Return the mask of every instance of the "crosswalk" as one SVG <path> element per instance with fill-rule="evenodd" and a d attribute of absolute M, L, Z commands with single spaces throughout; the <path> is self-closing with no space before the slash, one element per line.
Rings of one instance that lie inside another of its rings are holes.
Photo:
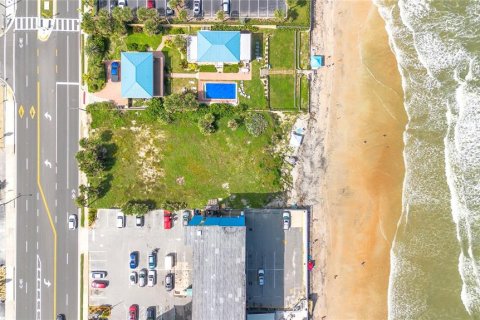
<path fill-rule="evenodd" d="M 37 17 L 15 17 L 15 30 L 24 31 L 35 31 L 41 28 L 52 29 L 53 31 L 66 32 L 80 32 L 80 24 L 79 19 L 69 19 L 65 18 L 51 19 L 41 19 Z"/>

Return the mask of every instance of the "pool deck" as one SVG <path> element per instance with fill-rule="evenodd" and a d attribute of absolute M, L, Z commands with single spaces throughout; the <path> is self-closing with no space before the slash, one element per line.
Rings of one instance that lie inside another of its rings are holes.
<path fill-rule="evenodd" d="M 242 80 L 247 81 L 252 79 L 252 75 L 251 71 L 247 73 L 238 72 L 240 73 L 221 73 L 209 72 L 187 73 L 171 73 L 167 75 L 167 77 L 174 78 L 186 78 L 202 80 L 215 81 L 235 81 Z"/>
<path fill-rule="evenodd" d="M 228 81 L 213 81 L 209 80 L 205 81 L 203 79 L 198 81 L 197 87 L 198 97 L 199 102 L 207 104 L 216 103 L 225 103 L 235 105 L 239 104 L 238 103 L 238 92 L 236 92 L 237 99 L 207 99 L 205 96 L 204 88 L 206 83 L 212 82 L 217 83 L 221 83 L 230 84 L 235 83 L 237 91 L 238 89 L 238 85 L 236 82 Z"/>

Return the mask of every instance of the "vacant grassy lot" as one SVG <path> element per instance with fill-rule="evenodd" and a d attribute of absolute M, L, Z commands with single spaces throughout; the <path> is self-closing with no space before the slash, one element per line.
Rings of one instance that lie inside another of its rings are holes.
<path fill-rule="evenodd" d="M 264 87 L 260 79 L 260 62 L 254 60 L 251 65 L 252 65 L 252 80 L 248 81 L 244 81 L 244 89 L 246 94 L 250 96 L 249 99 L 239 95 L 240 99 L 240 103 L 247 105 L 250 109 L 268 109 L 268 104 L 266 98 L 264 94 Z"/>
<path fill-rule="evenodd" d="M 129 199 L 151 199 L 160 207 L 165 200 L 187 203 L 190 208 L 204 206 L 209 198 L 226 198 L 231 196 L 231 203 L 255 206 L 261 206 L 274 194 L 280 191 L 279 161 L 269 150 L 272 136 L 278 127 L 269 114 L 265 114 L 270 123 L 268 131 L 260 137 L 254 137 L 248 134 L 242 125 L 234 132 L 227 127 L 228 120 L 238 117 L 238 113 L 230 113 L 228 108 L 216 115 L 218 131 L 208 136 L 201 134 L 196 123 L 196 117 L 200 117 L 204 111 L 187 113 L 170 125 L 157 122 L 148 122 L 143 111 L 131 111 L 121 114 L 102 112 L 93 112 L 92 126 L 97 128 L 96 132 L 108 132 L 111 136 L 110 142 L 116 146 L 114 166 L 108 171 L 110 187 L 104 196 L 93 203 L 92 207 L 101 208 L 118 207 Z"/>
<path fill-rule="evenodd" d="M 269 62 L 273 70 L 274 69 L 280 69 L 289 70 L 295 68 L 294 62 L 295 54 L 294 37 L 295 39 L 295 31 L 290 29 L 279 29 L 272 33 L 271 34 L 270 39 L 269 58 Z"/>
<path fill-rule="evenodd" d="M 160 44 L 162 40 L 162 36 L 161 34 L 157 35 L 149 36 L 143 33 L 132 33 L 126 37 L 125 42 L 128 46 L 129 43 L 135 43 L 143 45 L 144 44 L 148 45 L 152 50 L 156 50 Z"/>
<path fill-rule="evenodd" d="M 294 95 L 295 86 L 294 85 L 294 76 L 290 75 L 269 75 L 270 93 L 270 107 L 275 110 L 295 110 Z"/>
<path fill-rule="evenodd" d="M 285 25 L 306 26 L 310 26 L 310 20 L 311 0 L 298 0 L 296 5 L 289 8 L 288 13 L 289 18 L 286 22 Z"/>
<path fill-rule="evenodd" d="M 304 74 L 300 79 L 300 95 L 299 93 L 300 101 L 300 107 L 302 111 L 308 111 L 309 95 L 309 88 L 310 90 L 309 83 L 307 78 Z"/>
<path fill-rule="evenodd" d="M 300 33 L 299 31 L 298 42 L 299 42 L 297 46 L 299 51 L 298 55 L 299 57 L 299 67 L 302 69 L 310 69 L 310 49 L 309 36 L 309 32 L 307 31 L 301 31 Z"/>
<path fill-rule="evenodd" d="M 181 93 L 185 91 L 186 90 L 195 90 L 196 92 L 197 84 L 197 79 L 172 78 L 166 78 L 165 84 L 165 88 L 166 94 L 177 93 Z"/>

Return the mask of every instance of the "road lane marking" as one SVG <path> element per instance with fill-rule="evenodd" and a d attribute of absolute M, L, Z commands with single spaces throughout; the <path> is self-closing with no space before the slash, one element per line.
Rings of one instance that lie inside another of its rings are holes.
<path fill-rule="evenodd" d="M 28 87 L 28 75 L 26 75 L 26 87 Z"/>
<path fill-rule="evenodd" d="M 58 65 L 55 65 L 55 70 L 57 74 L 58 72 Z"/>
<path fill-rule="evenodd" d="M 37 224 L 36 228 L 37 234 L 39 231 L 39 226 Z"/>
<path fill-rule="evenodd" d="M 69 121 L 69 108 L 70 110 L 69 101 L 70 103 L 69 96 L 69 89 L 67 86 L 67 161 L 66 160 L 67 176 L 66 178 L 67 182 L 67 189 L 71 188 L 70 187 L 69 182 L 69 141 L 70 139 L 68 137 L 70 137 L 69 130 L 70 126 Z M 67 49 L 66 47 L 67 55 L 67 79 L 66 77 L 67 83 L 70 79 L 69 78 L 69 50 L 69 37 L 67 34 Z"/>
<path fill-rule="evenodd" d="M 37 75 L 39 75 L 39 66 L 37 66 Z"/>
<path fill-rule="evenodd" d="M 66 294 L 66 304 L 68 307 L 68 294 Z M 67 3 L 68 3 L 68 2 L 67 1 Z"/>
<path fill-rule="evenodd" d="M 26 210 L 28 213 L 28 198 L 26 201 Z"/>
<path fill-rule="evenodd" d="M 28 292 L 28 282 L 25 282 L 25 288 L 27 294 Z"/>
<path fill-rule="evenodd" d="M 25 251 L 28 252 L 28 241 L 26 241 L 25 246 Z"/>
<path fill-rule="evenodd" d="M 50 210 L 45 196 L 41 182 L 40 174 L 41 168 L 40 162 L 41 140 L 41 128 L 40 117 L 37 117 L 37 183 L 40 194 L 42 198 L 42 201 L 46 211 L 50 225 L 54 238 L 53 277 L 53 315 L 57 314 L 56 304 L 57 300 L 56 298 L 57 288 L 56 284 L 57 274 L 57 234 Z M 37 81 L 37 106 L 38 112 L 40 115 L 40 83 L 41 82 Z M 55 215 L 55 221 L 57 218 Z M 38 316 L 38 310 L 37 313 Z"/>
<path fill-rule="evenodd" d="M 34 106 L 32 105 L 30 109 L 29 113 L 32 119 L 35 117 L 36 112 Z"/>
<path fill-rule="evenodd" d="M 28 170 L 28 158 L 26 158 L 26 170 Z"/>
<path fill-rule="evenodd" d="M 57 199 L 55 199 L 55 207 L 57 207 Z"/>
<path fill-rule="evenodd" d="M 26 40 L 26 44 L 28 47 L 28 33 L 25 34 Z"/>
<path fill-rule="evenodd" d="M 24 105 L 20 105 L 18 112 L 21 119 L 22 117 L 22 120 L 25 112 L 25 110 L 23 106 Z"/>
<path fill-rule="evenodd" d="M 37 191 L 37 198 L 36 196 L 38 202 L 39 198 L 39 193 Z M 38 209 L 37 208 L 37 210 L 38 210 Z"/>
<path fill-rule="evenodd" d="M 39 49 L 37 47 L 37 57 L 39 57 Z"/>
<path fill-rule="evenodd" d="M 57 216 L 55 216 L 55 225 L 57 222 Z"/>
<path fill-rule="evenodd" d="M 37 251 L 39 247 L 38 242 L 37 240 L 36 245 Z M 37 227 L 38 229 L 38 226 Z"/>
<path fill-rule="evenodd" d="M 41 318 L 41 289 L 42 285 L 41 278 L 42 274 L 41 273 L 41 261 L 38 254 L 37 255 L 37 259 L 36 280 L 36 320 L 40 320 Z M 55 311 L 57 310 L 54 310 L 54 314 L 56 314 Z M 55 301 L 54 304 L 56 303 Z"/>
<path fill-rule="evenodd" d="M 69 255 L 67 251 L 66 258 L 66 263 L 68 266 L 69 260 Z"/>
<path fill-rule="evenodd" d="M 57 58 L 58 54 L 58 50 L 56 47 L 55 51 L 55 55 Z"/>
<path fill-rule="evenodd" d="M 58 183 L 55 183 L 55 190 L 59 189 L 58 188 Z"/>
<path fill-rule="evenodd" d="M 30 128 L 29 127 L 29 119 L 27 116 L 26 121 L 26 129 Z"/>
<path fill-rule="evenodd" d="M 37 218 L 39 215 L 39 209 L 37 209 Z"/>

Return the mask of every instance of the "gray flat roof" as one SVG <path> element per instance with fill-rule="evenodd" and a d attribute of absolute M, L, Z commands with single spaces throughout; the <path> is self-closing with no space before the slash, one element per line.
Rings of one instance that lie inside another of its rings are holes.
<path fill-rule="evenodd" d="M 246 271 L 245 267 L 246 247 L 246 227 L 196 226 L 188 226 L 186 232 L 186 243 L 192 246 L 193 255 L 192 314 L 194 320 L 223 320 L 228 319 L 243 320 L 246 316 Z"/>

